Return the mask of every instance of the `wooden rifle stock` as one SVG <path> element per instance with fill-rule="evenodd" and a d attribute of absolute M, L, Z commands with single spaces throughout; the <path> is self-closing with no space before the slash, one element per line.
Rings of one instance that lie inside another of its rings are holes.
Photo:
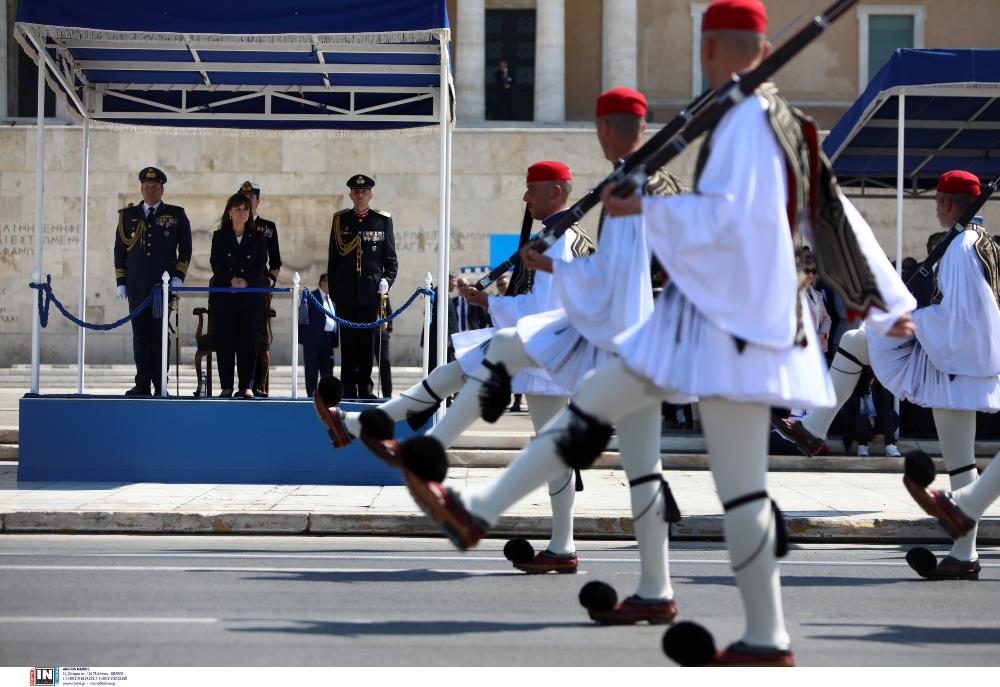
<path fill-rule="evenodd" d="M 925 278 L 929 276 L 935 265 L 940 261 L 951 242 L 960 234 L 978 213 L 992 194 L 1000 187 L 1000 175 L 986 184 L 972 204 L 967 208 L 956 222 L 950 228 L 946 235 L 924 260 L 916 271 L 911 275 L 905 284 L 909 287 L 919 276 Z"/>

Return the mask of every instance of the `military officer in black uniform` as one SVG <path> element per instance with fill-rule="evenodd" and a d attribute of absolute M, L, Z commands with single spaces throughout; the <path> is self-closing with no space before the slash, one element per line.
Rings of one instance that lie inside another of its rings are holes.
<path fill-rule="evenodd" d="M 390 213 L 370 208 L 374 179 L 359 173 L 347 181 L 354 207 L 336 212 L 333 217 L 327 269 L 330 291 L 338 316 L 354 322 L 374 322 L 377 318 L 381 294 L 387 294 L 397 275 L 397 261 Z M 373 329 L 355 329 L 344 326 L 341 330 L 341 345 L 343 394 L 345 398 L 374 398 L 371 374 L 373 365 Z"/>
<path fill-rule="evenodd" d="M 114 248 L 115 273 L 118 298 L 128 301 L 130 310 L 136 308 L 149 294 L 154 287 L 161 285 L 163 271 L 171 274 L 171 286 L 177 287 L 182 284 L 189 266 L 192 252 L 192 241 L 190 224 L 183 207 L 165 204 L 161 201 L 167 176 L 156 167 L 146 167 L 138 174 L 143 202 L 120 209 Z M 153 317 L 152 307 L 148 307 L 132 321 L 134 358 L 136 366 L 135 386 L 126 392 L 126 396 L 149 396 L 151 385 L 157 396 L 161 391 L 161 320 Z"/>
<path fill-rule="evenodd" d="M 281 261 L 278 234 L 275 222 L 261 217 L 257 214 L 260 198 L 261 187 L 257 183 L 247 180 L 240 187 L 238 193 L 243 194 L 250 200 L 253 222 L 258 233 L 262 234 L 266 241 L 268 257 L 266 271 L 268 279 L 265 286 L 275 286 L 281 266 Z M 256 361 L 253 384 L 253 392 L 256 397 L 267 397 L 266 391 L 269 366 L 269 350 L 271 335 L 267 314 L 271 307 L 272 293 L 264 294 L 263 317 L 261 331 L 256 343 Z"/>

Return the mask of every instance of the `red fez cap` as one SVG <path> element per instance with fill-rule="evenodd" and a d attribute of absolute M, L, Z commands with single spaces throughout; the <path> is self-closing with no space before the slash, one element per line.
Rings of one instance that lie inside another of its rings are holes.
<path fill-rule="evenodd" d="M 622 86 L 612 88 L 601 93 L 596 102 L 596 117 L 614 114 L 630 114 L 645 117 L 647 110 L 647 100 L 642 92 Z"/>
<path fill-rule="evenodd" d="M 952 170 L 941 175 L 937 185 L 937 191 L 944 193 L 962 194 L 969 195 L 978 196 L 981 191 L 979 178 L 975 175 L 969 172 L 962 170 Z"/>
<path fill-rule="evenodd" d="M 768 25 L 766 9 L 760 0 L 714 0 L 704 12 L 702 20 L 702 31 L 723 30 L 733 30 L 750 31 L 758 33 L 766 33 Z"/>
<path fill-rule="evenodd" d="M 527 171 L 527 182 L 572 180 L 572 178 L 569 167 L 563 162 L 555 160 L 543 160 L 530 165 Z"/>

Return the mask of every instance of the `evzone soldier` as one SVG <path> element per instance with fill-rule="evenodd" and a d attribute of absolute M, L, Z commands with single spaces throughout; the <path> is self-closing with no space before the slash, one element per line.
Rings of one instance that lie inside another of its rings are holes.
<path fill-rule="evenodd" d="M 334 213 L 329 244 L 327 273 L 330 291 L 338 316 L 350 322 L 371 323 L 377 320 L 382 295 L 387 294 L 396 277 L 398 267 L 391 214 L 370 207 L 375 181 L 366 175 L 356 174 L 347 181 L 353 207 Z M 374 399 L 372 374 L 373 360 L 373 329 L 341 326 L 340 333 L 342 381 L 344 396 L 348 398 Z"/>
<path fill-rule="evenodd" d="M 266 286 L 275 287 L 281 266 L 280 248 L 276 223 L 258 215 L 261 188 L 257 183 L 247 180 L 240 187 L 238 192 L 250 199 L 253 221 L 257 231 L 265 238 L 267 245 L 268 261 L 266 270 L 267 282 Z M 270 342 L 268 313 L 271 307 L 272 294 L 268 293 L 264 295 L 264 307 L 261 332 L 257 343 L 257 359 L 254 371 L 253 392 L 256 397 L 267 397 L 265 390 L 269 367 L 269 350 Z"/>
<path fill-rule="evenodd" d="M 379 407 L 359 413 L 342 411 L 335 407 L 342 394 L 336 379 L 322 379 L 316 395 L 317 410 L 330 431 L 334 446 L 344 446 L 357 436 L 378 456 L 394 465 L 400 465 L 403 459 L 399 452 L 399 444 L 392 439 L 394 422 L 404 419 L 415 429 L 422 427 L 446 398 L 461 390 L 467 376 L 482 367 L 483 355 L 496 329 L 481 329 L 469 331 L 469 342 L 478 341 L 482 344 L 463 349 L 456 360 L 434 369 L 427 378 Z M 572 509 L 575 496 L 574 472 L 568 469 L 551 480 L 549 490 L 553 511 L 553 532 L 546 550 L 551 554 L 517 567 L 528 572 L 575 572 L 578 565 L 572 531 Z M 523 269 L 517 285 L 513 283 L 504 296 L 485 296 L 477 301 L 487 307 L 497 329 L 513 327 L 522 316 L 556 310 L 562 307 L 550 275 Z M 559 161 L 541 161 L 529 166 L 526 175 L 526 188 L 523 198 L 533 218 L 550 225 L 564 214 L 571 191 L 571 173 L 567 165 Z M 526 393 L 533 425 L 537 431 L 564 407 L 569 392 L 539 369 L 523 369 L 513 376 L 508 387 L 497 394 L 505 407 L 512 393 Z M 593 252 L 593 243 L 578 225 L 574 225 L 545 252 L 567 262 Z M 446 448 L 452 445 L 470 420 L 452 418 L 453 406 L 444 420 L 431 430 L 434 439 Z M 491 417 L 494 422 L 504 410 L 499 406 Z M 479 416 L 477 408 L 472 410 L 472 418 Z"/>
<path fill-rule="evenodd" d="M 974 448 L 977 411 L 996 413 L 1000 408 L 1000 249 L 983 228 L 978 216 L 950 243 L 937 268 L 934 304 L 913 311 L 916 334 L 904 342 L 878 335 L 865 326 L 843 334 L 831 370 L 838 406 L 812 412 L 800 421 L 775 420 L 777 429 L 810 456 L 823 441 L 839 407 L 847 400 L 864 367 L 870 367 L 883 386 L 897 397 L 932 410 L 952 491 L 973 485 L 977 478 Z M 978 579 L 981 568 L 975 546 L 976 526 L 955 540 L 947 556 L 939 562 L 927 548 L 916 548 L 907 553 L 907 561 L 920 576 L 933 580 Z M 980 179 L 968 172 L 956 170 L 944 173 L 937 183 L 936 212 L 939 223 L 946 229 L 954 225 L 980 193 Z M 908 459 L 908 464 L 928 465 L 933 478 L 933 464 L 925 457 Z"/>
<path fill-rule="evenodd" d="M 602 221 L 602 240 L 596 254 L 569 262 L 554 259 L 530 244 L 521 250 L 525 266 L 550 275 L 563 309 L 521 317 L 513 328 L 501 330 L 491 341 L 481 368 L 473 371 L 441 425 L 450 425 L 448 431 L 457 436 L 480 415 L 504 409 L 509 376 L 527 367 L 540 367 L 565 389 L 576 389 L 587 373 L 615 358 L 614 336 L 643 323 L 653 312 L 650 258 L 641 216 Z M 668 522 L 678 519 L 678 509 L 660 472 L 660 407 L 650 405 L 617 421 L 620 454 L 630 483 L 636 535 L 640 551 L 641 575 L 636 593 L 620 603 L 588 608 L 591 618 L 600 623 L 625 624 L 645 621 L 656 624 L 671 622 L 677 614 L 665 559 Z M 632 154 L 641 146 L 645 126 L 646 100 L 642 92 L 620 87 L 601 93 L 596 103 L 597 136 L 606 159 L 613 163 Z M 416 462 L 445 462 L 443 445 L 437 442 L 432 433 L 403 443 L 402 454 L 421 453 Z M 510 550 L 517 566 L 557 567 L 560 556 L 550 548 L 536 555 L 530 549 Z M 652 176 L 645 187 L 646 195 L 672 195 L 687 190 L 671 174 L 661 171 Z M 557 485 L 570 486 L 576 466 L 564 466 L 555 479 L 548 479 L 550 495 Z M 494 484 L 497 490 L 520 488 L 520 480 L 502 477 Z"/>
<path fill-rule="evenodd" d="M 162 203 L 166 174 L 154 167 L 145 167 L 138 174 L 143 202 L 120 209 L 114 244 L 114 259 L 118 298 L 128 301 L 130 310 L 134 310 L 149 294 L 152 289 L 162 285 L 162 273 L 171 274 L 170 287 L 181 286 L 188 270 L 192 253 L 191 227 L 183 207 Z M 149 396 L 151 386 L 158 397 L 161 393 L 162 374 L 161 349 L 162 326 L 149 306 L 132 320 L 133 350 L 136 367 L 135 386 L 126 392 L 126 396 Z"/>
<path fill-rule="evenodd" d="M 911 298 L 860 215 L 839 192 L 826 161 L 815 147 L 814 124 L 790 108 L 769 84 L 733 106 L 708 135 L 696 167 L 697 193 L 666 197 L 614 197 L 610 188 L 602 196 L 610 217 L 642 214 L 650 247 L 670 276 L 649 320 L 616 338 L 619 355 L 586 377 L 569 404 L 493 483 L 460 495 L 423 476 L 423 467 L 412 461 L 403 473 L 412 496 L 462 548 L 474 546 L 495 524 L 500 514 L 567 466 L 584 467 L 594 463 L 608 441 L 613 423 L 664 401 L 683 402 L 699 396 L 712 474 L 725 512 L 724 523 L 727 546 L 744 607 L 746 626 L 741 639 L 717 653 L 706 630 L 688 622 L 674 627 L 663 637 L 667 655 L 684 664 L 787 666 L 795 663 L 782 613 L 777 559 L 786 552 L 782 517 L 766 490 L 768 427 L 771 406 L 827 407 L 836 401 L 815 331 L 800 320 L 807 307 L 800 290 L 794 255 L 795 232 L 812 230 L 810 243 L 825 248 L 818 256 L 825 278 L 881 332 L 911 334 Z M 715 0 L 704 13 L 701 57 L 705 75 L 714 89 L 723 86 L 731 75 L 754 68 L 768 54 L 766 10 L 760 0 Z"/>

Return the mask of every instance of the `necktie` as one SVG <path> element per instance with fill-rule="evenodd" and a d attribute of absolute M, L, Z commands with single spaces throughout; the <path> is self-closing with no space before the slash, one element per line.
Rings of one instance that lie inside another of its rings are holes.
<path fill-rule="evenodd" d="M 468 331 L 468 317 L 467 312 L 468 304 L 463 298 L 460 302 L 461 309 L 460 310 L 460 331 Z"/>

